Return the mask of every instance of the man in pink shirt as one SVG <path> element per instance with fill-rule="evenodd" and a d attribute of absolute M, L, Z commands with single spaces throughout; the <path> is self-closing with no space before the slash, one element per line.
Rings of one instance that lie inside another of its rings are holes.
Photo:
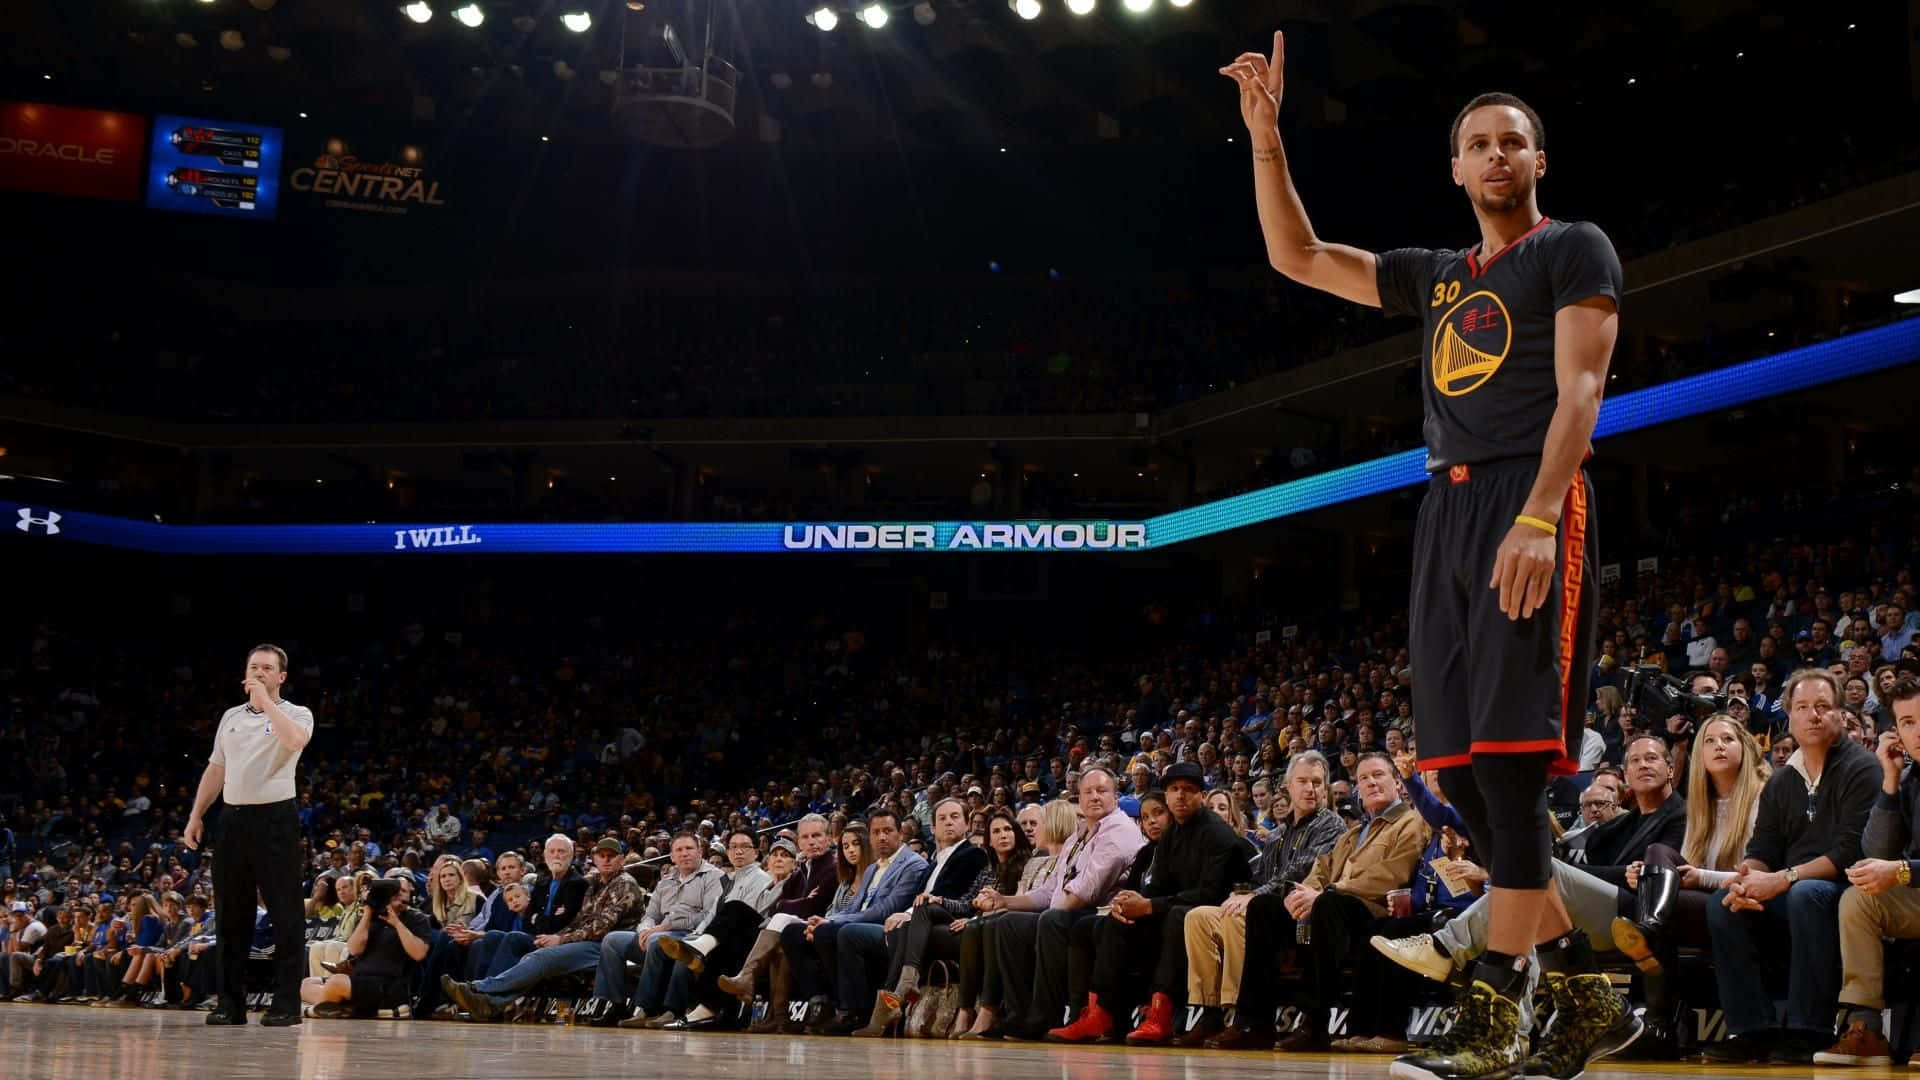
<path fill-rule="evenodd" d="M 996 953 L 1010 997 L 1003 1003 L 1003 1037 L 1036 1040 L 1063 1021 L 1067 992 L 1067 945 L 1071 928 L 1081 919 L 1093 917 L 1114 893 L 1145 840 L 1135 821 L 1117 807 L 1118 778 L 1101 766 L 1088 766 L 1078 778 L 1080 825 L 1065 847 L 1059 870 L 1025 893 L 1004 897 L 990 889 L 982 891 L 975 903 L 989 911 L 1003 912 L 995 938 Z M 1032 988 L 1028 1000 L 1020 1000 L 1021 988 Z"/>

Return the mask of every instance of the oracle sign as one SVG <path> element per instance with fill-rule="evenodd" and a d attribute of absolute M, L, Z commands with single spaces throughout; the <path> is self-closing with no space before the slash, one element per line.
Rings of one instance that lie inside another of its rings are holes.
<path fill-rule="evenodd" d="M 146 132 L 146 118 L 135 114 L 22 102 L 0 102 L 0 187 L 103 199 L 134 200 L 140 197 L 143 178 L 141 164 Z"/>

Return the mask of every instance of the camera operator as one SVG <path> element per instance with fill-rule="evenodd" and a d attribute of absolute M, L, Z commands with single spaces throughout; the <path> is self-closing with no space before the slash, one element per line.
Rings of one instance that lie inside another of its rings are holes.
<path fill-rule="evenodd" d="M 348 955 L 353 961 L 352 973 L 305 979 L 300 988 L 301 1000 L 311 1006 L 311 1015 L 317 1018 L 345 1017 L 408 1005 L 411 997 L 410 987 L 415 971 L 427 955 L 431 923 L 427 915 L 411 908 L 397 881 L 389 879 L 373 882 L 363 901 L 365 910 L 348 940 Z"/>
<path fill-rule="evenodd" d="M 1642 665 L 1627 671 L 1623 687 L 1628 703 L 1636 708 L 1641 728 L 1663 733 L 1672 746 L 1670 768 L 1673 775 L 1686 775 L 1688 749 L 1697 723 L 1727 709 L 1727 696 L 1721 693 L 1720 679 L 1710 670 L 1694 670 L 1677 679 L 1666 675 L 1653 665 Z"/>

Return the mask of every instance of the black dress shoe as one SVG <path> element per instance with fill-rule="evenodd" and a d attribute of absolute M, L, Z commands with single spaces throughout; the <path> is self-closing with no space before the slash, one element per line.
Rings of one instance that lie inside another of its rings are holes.
<path fill-rule="evenodd" d="M 261 1021 L 262 1027 L 279 1027 L 300 1026 L 303 1021 L 300 1013 L 296 1010 L 289 1011 L 275 1009 L 268 1012 Z"/>
<path fill-rule="evenodd" d="M 1813 1032 L 1794 1030 L 1786 1033 L 1776 1039 L 1772 1048 L 1765 1059 L 1771 1065 L 1811 1066 L 1814 1062 L 1814 1055 L 1832 1043 L 1834 1036 L 1830 1033 Z"/>
<path fill-rule="evenodd" d="M 1710 1064 L 1748 1064 L 1765 1060 L 1772 1050 L 1771 1040 L 1767 1038 L 1765 1033 L 1754 1032 L 1732 1036 L 1720 1042 L 1707 1044 L 1701 1048 L 1700 1055 L 1702 1060 Z"/>
<path fill-rule="evenodd" d="M 243 1009 L 231 1009 L 222 1007 L 208 1013 L 205 1022 L 208 1026 L 241 1026 L 248 1023 L 247 1015 Z"/>
<path fill-rule="evenodd" d="M 826 1024 L 819 1033 L 826 1036 L 841 1037 L 849 1036 L 854 1032 L 866 1026 L 867 1019 L 854 1013 L 840 1012 L 830 1023 Z"/>

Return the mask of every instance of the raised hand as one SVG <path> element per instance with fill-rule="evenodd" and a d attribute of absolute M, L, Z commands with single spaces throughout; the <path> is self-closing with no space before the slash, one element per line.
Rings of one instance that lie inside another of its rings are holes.
<path fill-rule="evenodd" d="M 1275 131 L 1277 124 L 1277 115 L 1284 88 L 1284 33 L 1276 30 L 1273 41 L 1273 54 L 1270 61 L 1256 52 L 1243 53 L 1229 64 L 1218 69 L 1221 74 L 1236 81 L 1240 91 L 1240 102 L 1243 121 L 1250 133 L 1259 134 Z"/>

